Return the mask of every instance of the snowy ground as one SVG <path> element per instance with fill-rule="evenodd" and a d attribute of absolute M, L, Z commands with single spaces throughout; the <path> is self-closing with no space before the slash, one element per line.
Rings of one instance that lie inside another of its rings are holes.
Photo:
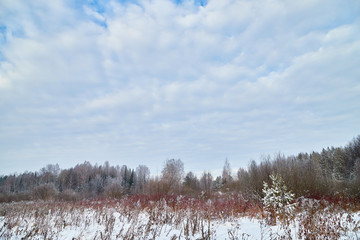
<path fill-rule="evenodd" d="M 360 219 L 360 212 L 350 214 L 343 212 L 329 212 L 325 209 L 316 213 L 304 211 L 295 215 L 293 221 L 283 225 L 279 220 L 276 226 L 269 226 L 264 219 L 244 215 L 230 216 L 212 216 L 206 211 L 194 211 L 190 209 L 175 209 L 167 206 L 166 202 L 154 203 L 153 207 L 142 208 L 126 207 L 119 205 L 94 204 L 92 203 L 79 205 L 52 203 L 16 203 L 0 205 L 0 239 L 148 239 L 273 239 L 358 239 L 360 235 L 359 225 Z"/>

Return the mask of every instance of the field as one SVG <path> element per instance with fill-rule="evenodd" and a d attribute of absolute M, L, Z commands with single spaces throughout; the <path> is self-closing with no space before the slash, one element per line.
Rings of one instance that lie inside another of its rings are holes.
<path fill-rule="evenodd" d="M 206 199 L 172 195 L 135 195 L 116 200 L 107 199 L 87 200 L 71 202 L 39 201 L 4 203 L 0 204 L 0 239 L 159 239 L 360 239 L 360 211 L 355 205 L 336 202 L 313 200 L 300 198 L 291 203 L 292 213 L 284 215 L 278 214 L 272 215 L 265 211 L 260 204 L 255 204 L 246 200 L 240 195 L 221 196 L 213 199 Z"/>

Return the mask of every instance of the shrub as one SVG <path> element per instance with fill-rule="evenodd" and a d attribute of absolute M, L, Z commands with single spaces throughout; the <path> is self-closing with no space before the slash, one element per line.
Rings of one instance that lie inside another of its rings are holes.
<path fill-rule="evenodd" d="M 44 184 L 40 185 L 33 189 L 33 198 L 36 199 L 47 200 L 52 199 L 57 195 L 57 191 L 54 185 L 55 184 L 49 183 L 51 184 Z"/>
<path fill-rule="evenodd" d="M 69 189 L 67 189 L 58 194 L 58 198 L 63 201 L 75 201 L 80 199 L 79 194 L 74 191 L 75 190 Z"/>
<path fill-rule="evenodd" d="M 105 195 L 111 198 L 118 198 L 118 199 L 125 195 L 125 188 L 124 190 L 120 183 L 113 183 L 109 185 L 105 188 Z"/>

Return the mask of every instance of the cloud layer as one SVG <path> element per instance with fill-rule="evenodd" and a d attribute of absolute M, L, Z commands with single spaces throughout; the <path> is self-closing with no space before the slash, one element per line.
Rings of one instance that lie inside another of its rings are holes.
<path fill-rule="evenodd" d="M 360 5 L 358 1 L 308 0 L 299 2 L 274 0 L 238 1 L 226 0 L 201 2 L 164 0 L 76 2 L 62 0 L 46 1 L 41 0 L 31 1 L 4 0 L 0 4 L 0 151 L 1 174 L 18 171 L 36 170 L 48 163 L 58 163 L 64 168 L 86 160 L 101 163 L 106 160 L 114 164 L 126 164 L 133 168 L 142 163 L 148 165 L 154 173 L 161 170 L 164 159 L 181 157 L 187 169 L 196 171 L 220 169 L 227 157 L 234 167 L 245 166 L 250 159 L 280 151 L 289 154 L 320 149 L 329 145 L 344 144 L 360 132 L 360 117 Z"/>

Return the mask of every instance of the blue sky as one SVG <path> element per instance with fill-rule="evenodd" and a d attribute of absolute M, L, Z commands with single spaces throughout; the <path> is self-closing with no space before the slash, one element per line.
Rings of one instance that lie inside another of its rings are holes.
<path fill-rule="evenodd" d="M 31 1 L 1 0 L 0 8 L 0 174 L 20 173 L 26 170 L 36 171 L 47 164 L 59 164 L 62 169 L 87 161 L 101 164 L 106 161 L 114 165 L 127 165 L 134 169 L 141 163 L 150 167 L 152 174 L 159 174 L 166 159 L 179 158 L 184 162 L 186 172 L 216 171 L 222 168 L 226 157 L 233 168 L 246 167 L 251 159 L 258 160 L 264 155 L 281 152 L 287 155 L 320 150 L 328 146 L 343 146 L 360 132 L 360 2 L 356 0 L 306 0 L 302 1 L 278 0 L 224 0 L 192 1 L 155 0 L 121 1 L 106 0 L 102 1 L 35 0 Z"/>

